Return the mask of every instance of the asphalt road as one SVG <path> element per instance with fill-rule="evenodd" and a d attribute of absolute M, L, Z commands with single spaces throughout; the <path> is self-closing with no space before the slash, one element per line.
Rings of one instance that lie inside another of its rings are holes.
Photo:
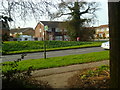
<path fill-rule="evenodd" d="M 105 51 L 104 50 L 104 49 L 100 47 L 91 47 L 93 48 L 88 48 L 74 49 L 64 50 L 54 51 L 50 51 L 46 53 L 47 57 L 52 57 L 63 56 L 68 55 L 83 54 L 93 52 Z M 42 52 L 38 52 L 36 53 L 27 53 L 27 57 L 26 55 L 24 59 L 21 60 L 34 59 L 44 58 L 44 53 Z M 18 54 L 14 55 L 4 55 L 0 58 L 2 58 L 2 62 L 11 61 L 17 60 L 17 59 L 21 57 L 21 54 Z"/>

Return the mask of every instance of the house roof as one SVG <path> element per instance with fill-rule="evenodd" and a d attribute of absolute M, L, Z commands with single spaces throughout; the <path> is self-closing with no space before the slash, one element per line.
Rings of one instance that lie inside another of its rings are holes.
<path fill-rule="evenodd" d="M 12 29 L 11 28 L 10 33 L 16 33 L 14 32 L 18 33 L 23 32 L 30 30 L 33 30 L 33 28 L 14 28 L 16 29 Z"/>
<path fill-rule="evenodd" d="M 97 27 L 82 27 L 85 29 L 95 29 Z"/>
<path fill-rule="evenodd" d="M 108 25 L 101 25 L 97 28 L 101 28 L 108 27 Z"/>
<path fill-rule="evenodd" d="M 64 22 L 60 21 L 41 21 L 38 23 L 41 23 L 45 25 L 49 25 L 47 26 L 54 28 L 59 27 L 59 24 Z"/>
<path fill-rule="evenodd" d="M 56 28 L 59 27 L 60 24 L 65 22 L 63 21 L 41 21 L 37 24 L 41 24 L 45 25 L 43 26 L 48 25 L 48 27 Z M 92 29 L 99 28 L 108 27 L 108 25 L 102 25 L 98 27 L 84 27 L 88 29 Z"/>

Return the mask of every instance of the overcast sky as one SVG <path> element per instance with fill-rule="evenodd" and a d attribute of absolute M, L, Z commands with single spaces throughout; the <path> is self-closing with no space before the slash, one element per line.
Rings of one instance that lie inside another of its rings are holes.
<path fill-rule="evenodd" d="M 107 1 L 103 1 L 103 0 L 100 2 L 100 4 L 99 8 L 102 8 L 100 10 L 96 11 L 97 19 L 96 23 L 93 25 L 91 26 L 95 26 L 108 24 L 108 5 Z M 17 24 L 16 27 L 16 28 L 19 27 L 23 28 L 24 27 L 30 27 L 35 28 L 36 24 L 37 26 L 38 21 L 36 21 L 33 19 L 26 22 L 27 23 L 22 22 L 22 21 Z M 48 21 L 48 19 L 47 18 L 43 18 L 39 21 Z"/>
<path fill-rule="evenodd" d="M 96 25 L 100 24 L 99 25 L 109 24 L 108 23 L 108 2 L 104 2 L 106 1 L 102 2 L 101 1 L 101 5 L 100 8 L 102 8 L 98 11 L 96 13 L 98 17 L 99 23 L 97 24 L 96 22 Z"/>

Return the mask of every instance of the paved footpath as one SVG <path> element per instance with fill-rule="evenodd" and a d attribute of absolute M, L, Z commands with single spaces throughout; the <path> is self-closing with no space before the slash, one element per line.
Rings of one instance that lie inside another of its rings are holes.
<path fill-rule="evenodd" d="M 109 65 L 109 60 L 106 60 L 102 61 L 94 62 L 90 63 L 80 64 L 67 66 L 54 68 L 39 70 L 37 70 L 32 72 L 32 77 L 39 81 L 39 80 L 46 81 L 54 88 L 66 88 L 67 86 L 67 82 L 68 78 L 69 78 L 71 77 L 79 71 L 85 69 L 96 67 L 103 65 Z"/>
<path fill-rule="evenodd" d="M 103 61 L 93 62 L 91 63 L 79 64 L 67 66 L 54 68 L 44 69 L 40 70 L 36 70 L 32 72 L 32 75 L 36 77 L 39 76 L 37 77 L 41 76 L 45 76 L 53 74 L 57 74 L 66 72 L 70 72 L 74 71 L 79 70 L 90 68 L 97 67 L 97 66 L 106 65 L 107 64 L 108 65 L 109 64 L 109 60 L 105 60 Z"/>

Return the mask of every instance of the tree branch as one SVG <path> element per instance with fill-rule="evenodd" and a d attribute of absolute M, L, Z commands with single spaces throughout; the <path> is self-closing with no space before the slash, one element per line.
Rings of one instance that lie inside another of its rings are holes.
<path fill-rule="evenodd" d="M 80 16 L 83 14 L 88 13 L 88 12 L 90 8 L 89 6 L 88 9 L 84 10 L 86 11 L 80 12 Z"/>
<path fill-rule="evenodd" d="M 71 15 L 73 13 L 65 13 L 67 14 L 62 13 L 60 14 L 59 12 L 58 14 L 54 15 L 56 14 L 52 15 L 55 17 L 52 18 L 58 18 L 64 15 Z"/>
<path fill-rule="evenodd" d="M 67 6 L 72 12 L 73 8 L 69 6 Z"/>
<path fill-rule="evenodd" d="M 66 15 L 71 15 L 73 13 L 68 13 L 64 14 L 59 15 L 61 16 Z"/>

